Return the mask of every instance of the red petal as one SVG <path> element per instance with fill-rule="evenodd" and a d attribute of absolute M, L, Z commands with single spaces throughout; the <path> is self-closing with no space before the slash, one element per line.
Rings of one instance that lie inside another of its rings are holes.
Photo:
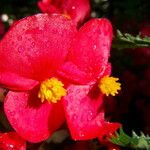
<path fill-rule="evenodd" d="M 3 150 L 26 150 L 26 144 L 24 140 L 15 132 L 9 132 L 7 133 L 1 133 L 0 136 L 0 149 Z"/>
<path fill-rule="evenodd" d="M 104 119 L 103 102 L 102 95 L 100 95 L 99 91 L 100 90 L 95 87 L 92 88 L 94 89 L 90 89 L 90 86 L 78 86 L 72 85 L 67 89 L 68 91 L 67 97 L 66 95 L 63 100 L 64 108 L 67 120 L 68 125 L 73 139 L 78 140 L 82 140 L 94 138 L 98 137 L 100 129 L 102 128 L 103 122 L 105 122 Z"/>
<path fill-rule="evenodd" d="M 3 87 L 4 84 L 5 88 L 8 88 L 12 90 L 29 90 L 35 87 L 39 82 L 31 79 L 23 78 L 25 77 L 20 77 L 20 76 L 16 74 L 10 73 L 6 72 L 8 73 L 1 73 L 0 76 L 0 82 Z"/>
<path fill-rule="evenodd" d="M 53 1 L 47 0 L 42 0 L 44 1 L 40 1 L 39 0 L 38 5 L 42 12 L 51 14 L 54 13 L 60 13 L 65 14 L 71 17 L 71 18 L 76 24 L 83 23 L 84 20 L 90 16 L 90 1 L 88 0 L 64 0 L 66 1 L 60 0 L 51 0 Z"/>
<path fill-rule="evenodd" d="M 112 68 L 111 63 L 108 63 L 104 72 L 103 75 L 101 73 L 99 76 L 100 79 L 102 76 L 111 75 Z"/>
<path fill-rule="evenodd" d="M 78 68 L 74 63 L 71 62 L 68 62 L 64 63 L 61 67 L 57 72 L 57 74 L 58 74 L 63 77 L 66 78 L 72 82 L 72 81 L 77 83 L 84 84 L 85 82 L 86 80 L 87 82 L 87 77 L 86 79 L 87 75 L 86 72 L 83 71 Z"/>
<path fill-rule="evenodd" d="M 80 24 L 78 23 L 83 23 L 84 20 L 90 16 L 90 0 L 65 0 L 63 5 L 62 8 L 63 12 L 67 12 L 67 14 L 69 14 L 75 23 Z"/>
<path fill-rule="evenodd" d="M 96 80 L 99 75 L 100 78 L 100 74 L 102 76 L 107 66 L 112 37 L 112 27 L 109 21 L 105 19 L 93 19 L 87 23 L 80 29 L 78 34 L 73 42 L 71 49 L 70 47 L 70 52 L 68 58 L 69 68 L 77 68 L 75 69 L 69 69 L 65 66 L 66 64 L 63 65 L 59 72 L 59 74 L 73 81 L 84 84 L 91 81 Z M 80 73 L 80 72 L 84 72 L 85 73 Z M 76 70 L 81 70 L 79 71 Z"/>
<path fill-rule="evenodd" d="M 37 14 L 37 15 L 31 16 L 23 19 L 14 24 L 4 38 L 0 42 L 0 56 L 1 60 L 0 67 L 0 74 L 3 72 L 10 72 L 18 74 L 21 76 L 26 77 L 31 79 L 42 80 L 47 78 L 52 75 L 63 62 L 66 58 L 66 55 L 70 46 L 70 43 L 76 32 L 76 28 L 73 23 L 64 17 L 60 15 Z"/>
<path fill-rule="evenodd" d="M 54 13 L 60 13 L 59 9 L 52 5 L 50 5 L 47 3 L 45 3 L 41 1 L 39 1 L 38 4 L 38 6 L 42 12 L 51 14 Z"/>
<path fill-rule="evenodd" d="M 106 140 L 103 138 L 109 138 L 113 135 L 115 131 L 121 127 L 121 124 L 119 123 L 112 123 L 106 122 L 102 125 L 104 126 L 100 129 L 99 136 L 98 137 L 100 141 Z"/>
<path fill-rule="evenodd" d="M 32 91 L 32 93 L 22 92 L 9 92 L 6 97 L 4 104 L 4 107 L 6 115 L 13 128 L 17 131 L 19 135 L 28 141 L 33 142 L 39 142 L 48 138 L 54 131 L 60 127 L 60 126 L 64 121 L 64 114 L 62 106 L 60 103 L 54 104 L 50 104 L 46 102 L 42 103 L 39 101 L 41 100 L 36 97 L 37 91 Z"/>

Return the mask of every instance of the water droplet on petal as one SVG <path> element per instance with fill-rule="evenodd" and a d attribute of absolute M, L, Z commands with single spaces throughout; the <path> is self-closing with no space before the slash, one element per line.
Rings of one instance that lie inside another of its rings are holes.
<path fill-rule="evenodd" d="M 69 94 L 69 98 L 71 102 L 74 98 L 71 94 L 71 97 Z"/>
<path fill-rule="evenodd" d="M 88 115 L 87 121 L 91 121 L 93 117 L 93 114 L 91 110 L 90 112 L 89 110 Z"/>
<path fill-rule="evenodd" d="M 79 134 L 80 137 L 84 137 L 85 136 L 83 132 L 81 130 Z"/>
<path fill-rule="evenodd" d="M 7 112 L 8 113 L 10 113 L 9 109 Z"/>
<path fill-rule="evenodd" d="M 80 88 L 79 90 L 78 88 L 76 91 L 77 94 L 80 94 L 81 92 Z"/>
<path fill-rule="evenodd" d="M 32 48 L 36 45 L 35 44 L 33 41 L 31 44 Z"/>
<path fill-rule="evenodd" d="M 39 31 L 43 31 L 44 30 L 42 26 L 40 28 L 39 26 Z"/>
<path fill-rule="evenodd" d="M 19 47 L 18 50 L 19 53 L 23 53 L 24 49 L 21 47 Z"/>
<path fill-rule="evenodd" d="M 77 119 L 77 115 L 75 113 L 73 116 L 73 120 L 76 120 Z"/>
<path fill-rule="evenodd" d="M 97 47 L 95 44 L 93 47 L 94 51 Z"/>
<path fill-rule="evenodd" d="M 22 36 L 18 36 L 17 40 L 18 39 L 20 42 L 22 40 Z"/>
<path fill-rule="evenodd" d="M 96 122 L 98 126 L 102 126 L 102 124 L 100 120 L 97 120 Z"/>
<path fill-rule="evenodd" d="M 27 92 L 26 94 L 24 94 L 25 97 L 29 97 L 28 96 Z"/>
<path fill-rule="evenodd" d="M 14 145 L 9 145 L 10 148 L 14 148 Z"/>
<path fill-rule="evenodd" d="M 75 8 L 76 10 L 75 6 L 72 6 L 73 11 Z"/>

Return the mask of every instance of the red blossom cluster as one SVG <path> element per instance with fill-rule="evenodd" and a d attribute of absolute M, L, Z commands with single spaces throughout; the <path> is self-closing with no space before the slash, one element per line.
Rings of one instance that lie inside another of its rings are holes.
<path fill-rule="evenodd" d="M 45 13 L 51 14 L 53 13 L 62 14 L 69 18 L 70 19 L 76 24 L 77 24 L 77 26 L 81 24 L 83 24 L 84 20 L 90 17 L 90 8 L 91 10 L 90 4 L 90 0 L 75 0 L 77 1 L 69 0 L 43 0 L 38 2 L 38 5 L 42 12 Z"/>
<path fill-rule="evenodd" d="M 104 119 L 104 94 L 99 88 L 101 81 L 104 77 L 108 78 L 111 73 L 111 65 L 108 61 L 110 54 L 110 49 L 113 35 L 111 23 L 106 19 L 91 19 L 79 28 L 79 23 L 82 24 L 85 19 L 89 16 L 90 8 L 89 0 L 85 0 L 71 1 L 72 0 L 62 1 L 58 0 L 52 1 L 44 0 L 37 3 L 43 12 L 47 12 L 50 14 L 39 14 L 27 17 L 14 23 L 0 42 L 0 56 L 1 60 L 0 67 L 0 85 L 9 90 L 4 100 L 4 110 L 10 124 L 17 133 L 13 134 L 19 134 L 24 140 L 35 143 L 45 140 L 61 127 L 65 120 L 72 138 L 75 140 L 86 140 L 96 138 L 102 140 L 104 136 L 109 136 L 120 127 L 120 123 L 110 123 Z M 8 139 L 5 137 L 11 134 L 5 133 L 0 136 L 1 140 L 6 139 L 8 142 L 15 139 Z M 18 139 L 16 143 L 12 144 L 14 146 L 18 146 L 22 140 Z M 8 144 L 6 142 L 2 142 L 2 148 Z M 26 148 L 23 140 L 23 146 L 22 150 Z M 112 96 L 117 92 L 113 91 Z M 12 137 L 16 137 L 16 135 L 12 135 Z"/>

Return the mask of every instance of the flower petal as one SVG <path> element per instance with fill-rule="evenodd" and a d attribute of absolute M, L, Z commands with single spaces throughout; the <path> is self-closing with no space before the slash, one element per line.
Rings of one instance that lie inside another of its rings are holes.
<path fill-rule="evenodd" d="M 61 66 L 63 67 L 59 70 L 59 74 L 66 78 L 67 78 L 78 83 L 83 84 L 90 82 L 97 79 L 100 75 L 102 76 L 107 66 L 109 55 L 112 37 L 112 27 L 110 23 L 107 19 L 93 19 L 85 24 L 79 31 L 74 40 L 69 52 L 68 58 L 66 63 L 69 64 L 69 68 L 77 68 L 75 69 L 68 69 L 65 64 Z M 80 72 L 84 72 L 85 73 L 80 73 Z M 79 70 L 81 71 L 76 71 Z"/>
<path fill-rule="evenodd" d="M 15 132 L 10 132 L 6 133 L 0 133 L 0 149 L 3 150 L 13 150 L 11 149 L 18 150 L 26 150 L 26 142 Z"/>
<path fill-rule="evenodd" d="M 48 138 L 54 131 L 60 127 L 60 126 L 64 121 L 64 114 L 62 106 L 60 103 L 55 104 L 47 103 L 48 102 L 41 103 L 40 98 L 39 100 L 36 96 L 37 92 L 38 91 L 34 90 L 31 92 L 10 92 L 8 93 L 4 102 L 4 107 L 6 115 L 13 128 L 17 131 L 19 135 L 28 141 L 33 142 L 39 142 Z"/>
<path fill-rule="evenodd" d="M 54 13 L 61 13 L 70 17 L 76 24 L 80 24 L 84 22 L 85 19 L 90 17 L 90 1 L 88 0 L 64 0 L 66 1 L 60 0 L 43 0 L 38 2 L 38 5 L 42 12 L 51 14 Z"/>
<path fill-rule="evenodd" d="M 76 28 L 74 24 L 69 20 L 61 15 L 36 14 L 38 15 L 31 16 L 23 19 L 17 22 L 11 27 L 9 31 L 5 36 L 0 42 L 0 56 L 1 60 L 0 67 L 0 74 L 3 72 L 9 72 L 14 73 L 27 78 L 38 80 L 42 80 L 47 78 L 51 76 L 63 62 L 66 58 L 66 55 L 70 46 L 70 43 L 76 32 Z"/>
<path fill-rule="evenodd" d="M 19 76 L 19 75 L 7 72 L 7 73 L 5 72 L 4 74 L 4 72 L 0 74 L 0 83 L 3 87 L 4 84 L 5 88 L 7 88 L 13 90 L 29 90 L 33 89 L 36 85 L 38 85 L 39 82 L 35 80 L 29 79 Z"/>
<path fill-rule="evenodd" d="M 70 85 L 68 88 L 68 95 L 63 98 L 63 103 L 66 116 L 68 125 L 69 128 L 73 139 L 78 140 L 84 140 L 98 137 L 100 130 L 101 129 L 104 122 L 105 122 L 104 118 L 103 103 L 102 94 L 101 96 L 99 90 L 97 87 L 93 87 L 93 89 L 90 88 L 90 86 L 82 86 Z"/>
<path fill-rule="evenodd" d="M 70 14 L 71 19 L 76 23 L 79 24 L 83 23 L 85 19 L 90 17 L 90 0 L 65 0 L 63 6 L 62 4 L 62 8 L 63 12 L 66 12 L 69 16 Z"/>
<path fill-rule="evenodd" d="M 99 78 L 104 77 L 102 76 L 106 76 L 109 75 L 107 76 L 111 75 L 112 69 L 111 63 L 108 63 L 106 66 L 106 68 L 104 72 L 103 71 L 103 75 L 101 74 L 100 73 Z"/>
<path fill-rule="evenodd" d="M 44 1 L 39 1 L 38 4 L 38 6 L 43 13 L 47 13 L 51 14 L 54 13 L 60 13 L 59 7 L 58 9 L 56 6 L 50 4 L 50 1 L 46 1 L 46 2 L 43 0 Z"/>
<path fill-rule="evenodd" d="M 104 138 L 109 138 L 113 135 L 115 131 L 121 127 L 121 124 L 119 123 L 113 123 L 105 122 L 103 125 L 103 126 L 100 130 L 98 138 L 100 141 L 107 140 Z"/>

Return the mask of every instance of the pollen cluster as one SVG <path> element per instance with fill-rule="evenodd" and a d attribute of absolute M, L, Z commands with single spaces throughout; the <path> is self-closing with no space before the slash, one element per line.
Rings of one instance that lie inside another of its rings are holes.
<path fill-rule="evenodd" d="M 107 96 L 111 95 L 114 96 L 117 94 L 118 94 L 118 90 L 122 89 L 121 88 L 121 84 L 118 82 L 116 82 L 120 79 L 118 78 L 113 77 L 105 76 L 100 80 L 98 87 L 99 86 L 100 89 L 102 93 L 106 95 Z"/>
<path fill-rule="evenodd" d="M 65 87 L 64 89 L 64 84 L 56 78 L 53 77 L 53 78 L 48 79 L 42 82 L 40 86 L 40 89 L 38 94 L 38 98 L 40 98 L 43 103 L 46 99 L 50 104 L 50 102 L 55 103 L 56 103 L 60 100 L 61 100 L 62 97 L 66 95 L 66 92 L 67 94 Z"/>
<path fill-rule="evenodd" d="M 64 11 L 62 15 L 69 20 L 71 20 L 71 16 L 69 15 L 67 11 Z"/>

